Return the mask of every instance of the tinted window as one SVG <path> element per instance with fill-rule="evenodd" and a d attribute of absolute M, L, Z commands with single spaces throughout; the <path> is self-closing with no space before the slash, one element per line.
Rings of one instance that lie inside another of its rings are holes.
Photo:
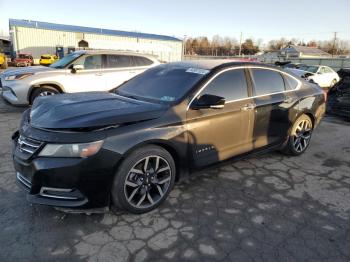
<path fill-rule="evenodd" d="M 261 95 L 274 93 L 279 92 L 281 92 L 285 90 L 283 78 L 282 78 L 281 74 L 275 71 L 263 69 L 252 69 L 254 84 L 255 95 Z"/>
<path fill-rule="evenodd" d="M 321 67 L 318 72 L 319 73 L 324 74 L 326 72 L 324 67 Z"/>
<path fill-rule="evenodd" d="M 135 56 L 133 57 L 135 65 L 138 66 L 147 66 L 152 64 L 153 63 L 150 59 L 143 57 L 137 56 Z"/>
<path fill-rule="evenodd" d="M 176 101 L 183 97 L 193 86 L 209 72 L 208 70 L 190 68 L 169 64 L 168 64 L 155 67 L 148 70 L 142 74 L 138 75 L 119 87 L 115 92 L 123 96 L 130 96 L 138 99 L 162 101 L 164 103 Z"/>
<path fill-rule="evenodd" d="M 109 68 L 116 68 L 125 67 L 129 67 L 133 66 L 131 56 L 119 55 L 106 55 L 106 67 Z"/>
<path fill-rule="evenodd" d="M 296 89 L 299 83 L 298 82 L 296 79 L 287 75 L 284 75 L 286 90 L 292 90 Z"/>
<path fill-rule="evenodd" d="M 240 69 L 235 70 L 231 70 L 223 73 L 218 76 L 203 90 L 202 94 L 209 94 L 224 97 L 228 101 L 244 98 L 248 97 L 246 80 L 244 70 Z"/>
<path fill-rule="evenodd" d="M 93 55 L 89 56 L 83 56 L 76 60 L 73 64 L 76 65 L 83 65 L 85 70 L 92 69 L 101 69 L 102 65 L 102 56 L 100 55 Z M 60 59 L 59 61 L 61 61 Z"/>

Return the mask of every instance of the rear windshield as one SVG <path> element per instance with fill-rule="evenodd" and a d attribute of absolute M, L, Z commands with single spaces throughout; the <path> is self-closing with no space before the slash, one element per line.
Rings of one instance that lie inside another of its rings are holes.
<path fill-rule="evenodd" d="M 51 59 L 51 57 L 49 56 L 41 56 L 41 59 Z"/>
<path fill-rule="evenodd" d="M 32 58 L 28 55 L 21 54 L 20 53 L 18 57 L 24 59 L 28 59 Z"/>
<path fill-rule="evenodd" d="M 180 100 L 185 94 L 209 72 L 208 70 L 194 68 L 190 68 L 177 65 L 165 64 L 167 65 L 162 65 L 152 68 L 123 84 L 115 92 L 120 95 L 143 100 L 153 100 L 165 103 L 169 103 Z"/>

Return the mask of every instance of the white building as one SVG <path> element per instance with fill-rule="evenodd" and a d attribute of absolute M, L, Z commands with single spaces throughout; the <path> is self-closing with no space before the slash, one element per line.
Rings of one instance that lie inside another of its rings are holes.
<path fill-rule="evenodd" d="M 168 36 L 115 30 L 95 28 L 67 25 L 25 20 L 9 19 L 10 36 L 12 41 L 14 53 L 31 53 L 36 60 L 43 54 L 57 54 L 61 57 L 68 53 L 80 48 L 99 49 L 109 49 L 116 50 L 137 52 L 154 55 L 161 61 L 169 62 L 174 61 L 178 61 L 182 59 L 183 48 L 183 44 L 182 40 Z"/>

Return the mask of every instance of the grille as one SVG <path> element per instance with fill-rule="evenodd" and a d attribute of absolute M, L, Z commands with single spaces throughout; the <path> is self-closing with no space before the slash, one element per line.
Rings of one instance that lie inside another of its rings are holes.
<path fill-rule="evenodd" d="M 33 155 L 36 151 L 41 145 L 42 143 L 39 141 L 29 138 L 20 135 L 17 142 L 18 144 L 18 148 L 20 152 L 25 153 L 31 155 Z"/>

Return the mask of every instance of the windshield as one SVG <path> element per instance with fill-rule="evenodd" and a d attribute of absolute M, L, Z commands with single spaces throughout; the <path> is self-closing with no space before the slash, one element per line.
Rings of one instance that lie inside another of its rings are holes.
<path fill-rule="evenodd" d="M 166 103 L 177 101 L 181 98 L 201 79 L 209 72 L 208 70 L 184 67 L 180 65 L 168 64 L 162 65 L 150 69 L 127 82 L 119 87 L 116 91 L 116 93 L 123 96 L 132 97 L 136 99 L 147 100 L 151 100 Z"/>
<path fill-rule="evenodd" d="M 313 73 L 316 73 L 318 71 L 318 67 L 316 66 L 308 66 L 304 65 L 306 66 L 300 66 L 299 69 L 305 71 Z"/>
<path fill-rule="evenodd" d="M 55 68 L 60 69 L 64 68 L 72 62 L 83 54 L 79 53 L 73 53 L 64 57 L 51 65 L 50 66 L 51 68 Z"/>

